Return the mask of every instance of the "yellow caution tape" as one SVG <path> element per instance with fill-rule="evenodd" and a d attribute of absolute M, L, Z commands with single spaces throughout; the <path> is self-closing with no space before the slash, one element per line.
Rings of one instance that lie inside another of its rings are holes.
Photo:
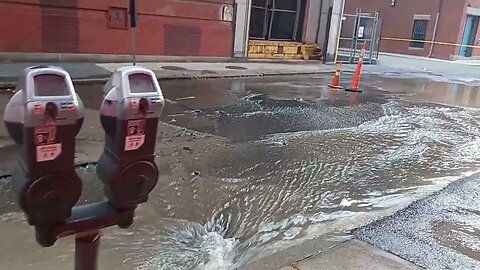
<path fill-rule="evenodd" d="M 381 39 L 384 40 L 397 41 L 410 42 L 414 42 L 430 44 L 434 44 L 450 46 L 461 47 L 472 48 L 476 49 L 480 49 L 480 46 L 472 45 L 465 45 L 454 43 L 444 42 L 425 40 L 417 40 L 401 38 L 382 37 Z"/>

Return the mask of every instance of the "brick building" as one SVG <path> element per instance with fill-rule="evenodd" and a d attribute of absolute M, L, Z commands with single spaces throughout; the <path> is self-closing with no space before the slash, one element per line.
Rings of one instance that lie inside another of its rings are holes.
<path fill-rule="evenodd" d="M 0 52 L 35 52 L 101 54 L 129 54 L 131 50 L 131 35 L 128 25 L 128 0 L 0 0 Z M 138 54 L 146 55 L 231 56 L 233 48 L 233 8 L 234 0 L 194 0 L 188 1 L 166 0 L 138 0 L 139 23 L 137 30 Z"/>
<path fill-rule="evenodd" d="M 346 0 L 344 13 L 354 14 L 358 8 L 363 12 L 372 13 L 377 11 L 383 20 L 382 38 L 380 51 L 413 55 L 424 56 L 446 59 L 453 59 L 476 56 L 480 56 L 480 49 L 460 45 L 480 45 L 479 17 L 480 13 L 480 0 L 361 0 Z"/>
<path fill-rule="evenodd" d="M 249 49 L 249 40 L 260 40 L 268 42 L 316 43 L 323 49 L 328 48 L 334 54 L 336 38 L 329 39 L 329 34 L 336 37 L 344 0 L 137 0 L 138 17 L 137 38 L 137 54 L 149 56 L 190 56 L 213 57 L 246 57 Z M 19 61 L 23 59 L 61 59 L 67 55 L 74 55 L 74 59 L 97 59 L 98 54 L 112 55 L 107 59 L 114 59 L 118 56 L 128 55 L 132 52 L 131 31 L 129 27 L 129 0 L 0 0 L 0 60 Z M 333 16 L 335 23 L 330 25 L 330 20 Z M 278 50 L 285 51 L 283 46 L 278 46 Z"/>

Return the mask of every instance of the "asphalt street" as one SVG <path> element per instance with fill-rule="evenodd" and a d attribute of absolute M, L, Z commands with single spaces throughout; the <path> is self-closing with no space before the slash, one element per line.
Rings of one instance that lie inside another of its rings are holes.
<path fill-rule="evenodd" d="M 385 244 L 391 236 L 379 220 L 396 213 L 391 219 L 400 218 L 393 223 L 409 221 L 399 213 L 413 202 L 427 198 L 456 181 L 476 181 L 469 176 L 478 171 L 480 163 L 480 127 L 480 96 L 475 81 L 440 77 L 429 74 L 385 72 L 366 74 L 362 82 L 363 94 L 329 90 L 330 75 L 318 75 L 202 80 L 172 80 L 160 82 L 167 100 L 159 131 L 157 160 L 161 173 L 160 180 L 148 203 L 141 207 L 134 228 L 127 230 L 110 229 L 105 231 L 100 264 L 101 269 L 242 269 L 290 247 L 298 246 L 321 235 L 340 234 L 333 242 L 342 243 L 352 237 L 352 230 L 362 228 L 353 235 L 424 267 L 428 264 L 411 256 Z M 8 175 L 14 163 L 18 150 L 2 127 L 0 131 L 0 170 L 4 176 L 0 182 L 0 230 L 3 244 L 0 250 L 2 264 L 11 269 L 64 269 L 66 264 L 72 264 L 72 241 L 62 241 L 52 248 L 40 249 L 34 242 L 33 233 L 16 205 Z M 92 162 L 77 169 L 84 180 L 84 192 L 81 203 L 102 199 L 102 185 L 95 175 L 95 162 L 102 151 L 104 136 L 98 117 L 98 110 L 102 101 L 101 84 L 82 84 L 75 86 L 86 107 L 86 120 L 77 140 L 77 163 Z M 458 230 L 458 237 L 427 237 L 421 239 L 449 246 L 449 256 L 467 268 L 477 259 L 478 251 L 471 246 L 477 238 L 476 223 Z M 443 215 L 438 235 L 458 223 L 459 215 Z M 428 214 L 407 215 L 410 219 L 430 223 L 437 220 L 431 211 L 421 210 Z M 0 94 L 0 103 L 4 106 L 13 93 L 5 91 Z M 466 188 L 457 201 L 462 202 L 462 196 L 475 196 L 475 189 Z M 401 228 L 413 235 L 416 227 L 412 224 Z M 342 80 L 345 85 L 351 82 L 351 75 L 347 71 Z M 421 250 L 422 241 L 411 243 Z M 424 226 L 417 229 L 419 237 L 423 235 Z M 271 265 L 273 270 L 284 265 Z M 467 209 L 476 209 L 473 203 Z"/>

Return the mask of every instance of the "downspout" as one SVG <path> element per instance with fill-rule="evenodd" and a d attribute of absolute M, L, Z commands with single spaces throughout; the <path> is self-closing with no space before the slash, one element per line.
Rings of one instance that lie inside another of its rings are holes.
<path fill-rule="evenodd" d="M 318 21 L 318 25 L 315 41 L 315 43 L 318 43 L 319 39 L 320 31 L 321 30 L 320 27 L 323 14 L 322 11 L 323 13 L 323 6 L 324 2 L 325 1 L 321 0 L 320 5 L 319 17 Z"/>
<path fill-rule="evenodd" d="M 430 58 L 433 53 L 433 51 L 436 39 L 437 32 L 440 15 L 443 4 L 443 0 L 440 0 L 439 5 L 438 11 L 436 17 L 432 39 L 432 41 L 429 53 L 427 56 L 427 58 Z"/>
<path fill-rule="evenodd" d="M 333 10 L 334 9 L 330 6 L 328 10 L 327 18 L 326 29 L 325 33 L 323 50 L 322 54 L 323 60 L 323 64 L 326 64 L 327 62 L 327 54 L 329 38 L 329 35 L 331 24 Z"/>

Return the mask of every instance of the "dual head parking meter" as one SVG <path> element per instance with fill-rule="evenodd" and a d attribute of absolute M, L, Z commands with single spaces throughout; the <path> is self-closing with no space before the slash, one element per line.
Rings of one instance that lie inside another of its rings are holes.
<path fill-rule="evenodd" d="M 5 108 L 4 120 L 9 134 L 20 147 L 20 157 L 12 175 L 13 186 L 20 206 L 25 213 L 29 224 L 35 226 L 37 242 L 46 247 L 53 245 L 58 238 L 68 235 L 76 235 L 76 270 L 96 269 L 96 255 L 98 251 L 98 233 L 100 229 L 111 226 L 129 227 L 133 222 L 134 212 L 137 205 L 147 201 L 148 195 L 155 187 L 158 177 L 158 169 L 154 161 L 157 126 L 164 102 L 161 90 L 153 72 L 140 67 L 128 67 L 120 68 L 114 72 L 104 89 L 104 100 L 101 107 L 100 116 L 101 124 L 105 131 L 105 144 L 104 151 L 97 164 L 97 175 L 104 184 L 107 200 L 86 205 L 76 206 L 82 192 L 82 183 L 75 169 L 75 138 L 81 128 L 84 117 L 84 107 L 74 88 L 69 74 L 61 68 L 50 66 L 37 66 L 26 69 L 19 80 L 17 91 Z"/>

